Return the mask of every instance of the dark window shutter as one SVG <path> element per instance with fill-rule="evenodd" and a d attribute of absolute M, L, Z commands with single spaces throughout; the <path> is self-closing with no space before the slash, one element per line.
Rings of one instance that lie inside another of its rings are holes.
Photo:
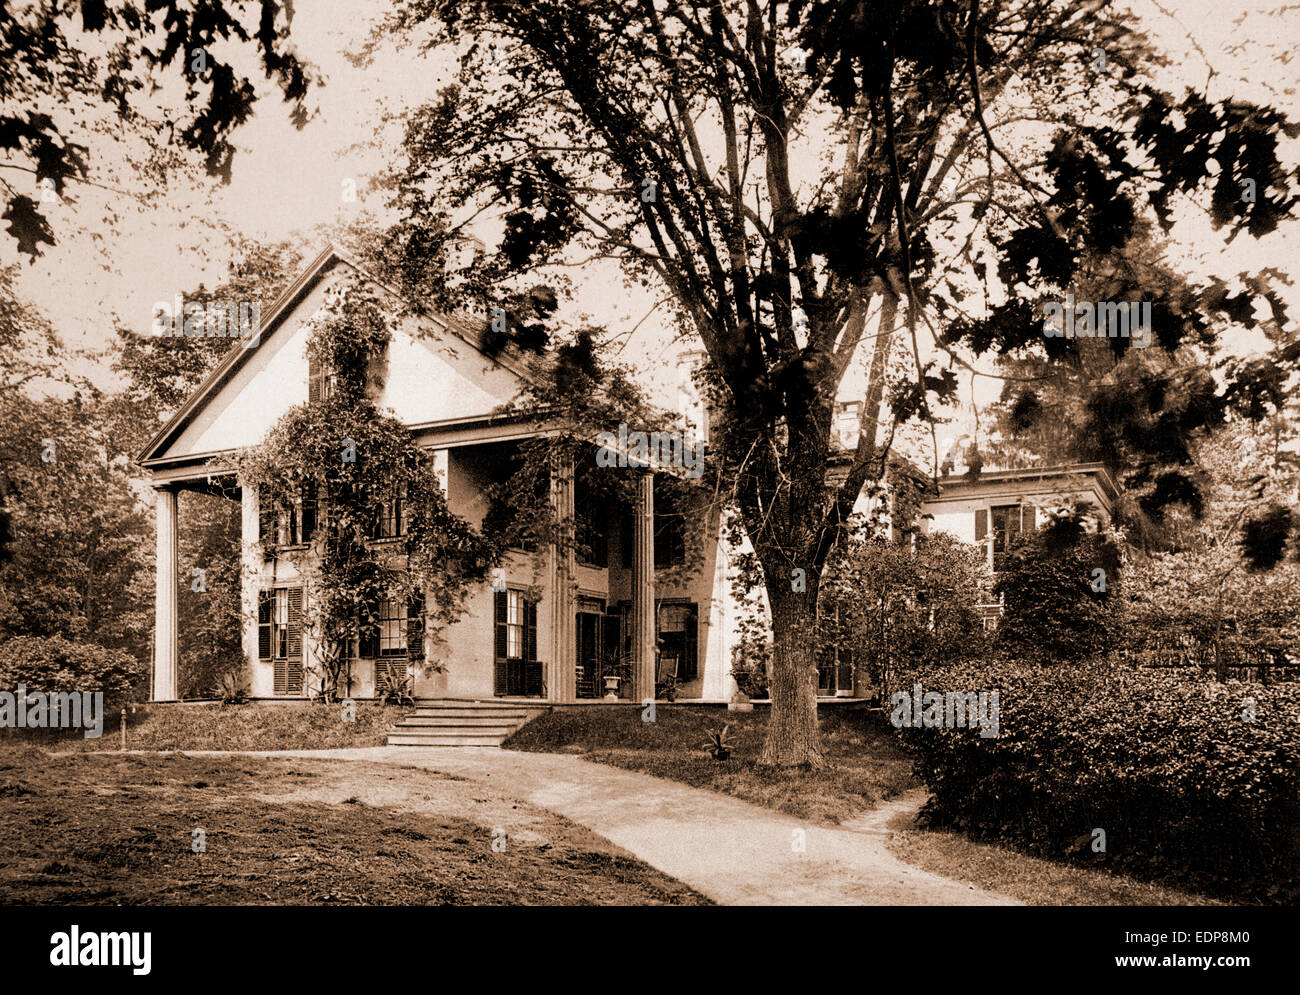
<path fill-rule="evenodd" d="M 371 606 L 370 617 L 360 619 L 359 642 L 359 657 L 364 658 L 375 658 L 379 656 L 379 637 L 377 625 L 369 619 L 378 617 L 377 606 Z"/>
<path fill-rule="evenodd" d="M 302 488 L 301 501 L 301 514 L 300 519 L 301 529 L 300 542 L 310 542 L 317 528 L 318 505 L 316 485 L 314 481 L 305 481 Z"/>
<path fill-rule="evenodd" d="M 538 661 L 537 642 L 537 603 L 527 599 L 524 603 L 525 640 L 524 652 L 525 656 L 524 670 L 525 694 L 531 696 L 540 696 L 544 695 L 543 665 Z"/>
<path fill-rule="evenodd" d="M 289 661 L 283 658 L 279 658 L 274 661 L 274 670 L 273 693 L 278 696 L 288 694 L 288 671 Z"/>
<path fill-rule="evenodd" d="M 500 660 L 506 659 L 508 650 L 507 627 L 507 591 L 498 591 L 494 593 L 495 609 L 495 659 Z"/>
<path fill-rule="evenodd" d="M 285 693 L 291 695 L 299 695 L 303 693 L 304 678 L 303 655 L 303 588 L 292 588 L 287 591 L 288 605 L 287 631 L 286 688 Z"/>
<path fill-rule="evenodd" d="M 424 658 L 424 598 L 417 594 L 408 601 L 407 610 L 407 626 L 406 637 L 407 657 L 411 660 L 420 660 Z"/>
<path fill-rule="evenodd" d="M 988 513 L 986 509 L 979 509 L 975 511 L 975 538 L 977 542 L 981 542 L 986 538 L 988 531 Z"/>
<path fill-rule="evenodd" d="M 269 490 L 264 487 L 258 489 L 257 497 L 258 501 L 258 538 L 268 556 L 272 556 L 277 542 L 278 512 L 275 501 Z"/>
<path fill-rule="evenodd" d="M 530 600 L 525 600 L 524 605 L 525 636 L 524 657 L 527 661 L 536 661 L 538 657 L 537 648 L 537 604 Z"/>
<path fill-rule="evenodd" d="M 698 608 L 697 604 L 691 604 L 685 624 L 684 638 L 685 642 L 684 652 L 686 677 L 693 680 L 698 676 L 697 662 L 698 628 Z"/>
<path fill-rule="evenodd" d="M 494 599 L 494 694 L 501 696 L 509 694 L 508 671 L 506 656 L 508 647 L 507 634 L 507 593 L 503 591 L 495 591 Z"/>
<path fill-rule="evenodd" d="M 272 657 L 272 621 L 273 591 L 267 590 L 260 590 L 258 596 L 258 637 L 259 659 L 265 660 Z"/>
<path fill-rule="evenodd" d="M 318 360 L 309 356 L 309 403 L 314 404 L 322 400 L 322 384 L 323 378 L 321 365 Z"/>

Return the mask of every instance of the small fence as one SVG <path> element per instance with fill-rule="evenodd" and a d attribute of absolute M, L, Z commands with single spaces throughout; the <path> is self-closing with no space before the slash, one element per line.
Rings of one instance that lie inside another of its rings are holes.
<path fill-rule="evenodd" d="M 1242 680 L 1266 685 L 1280 682 L 1300 680 L 1300 657 L 1287 652 L 1268 649 L 1256 649 L 1195 641 L 1176 644 L 1161 644 L 1140 650 L 1128 650 L 1120 652 L 1120 658 L 1129 664 L 1140 668 L 1166 670 L 1195 668 L 1200 675 L 1220 680 Z"/>

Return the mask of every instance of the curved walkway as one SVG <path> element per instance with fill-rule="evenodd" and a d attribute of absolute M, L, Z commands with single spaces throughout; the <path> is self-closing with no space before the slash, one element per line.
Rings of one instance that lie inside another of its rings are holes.
<path fill-rule="evenodd" d="M 360 749 L 263 752 L 259 755 L 369 761 L 426 768 L 491 785 L 499 793 L 549 809 L 590 829 L 649 864 L 723 904 L 766 905 L 967 905 L 1018 904 L 1014 900 L 918 869 L 897 859 L 884 846 L 889 820 L 910 818 L 924 798 L 920 791 L 893 801 L 841 828 L 823 827 L 724 795 L 648 775 L 592 763 L 573 756 L 468 748 L 377 747 Z"/>

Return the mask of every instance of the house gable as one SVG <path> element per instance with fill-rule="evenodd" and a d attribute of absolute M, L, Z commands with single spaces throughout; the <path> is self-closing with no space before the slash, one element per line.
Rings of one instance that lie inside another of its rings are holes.
<path fill-rule="evenodd" d="M 151 468 L 192 461 L 258 444 L 289 409 L 307 401 L 309 319 L 324 306 L 329 290 L 350 271 L 366 275 L 349 259 L 332 246 L 320 255 L 276 304 L 254 345 L 237 345 L 139 457 L 142 465 Z M 384 388 L 376 403 L 406 425 L 482 417 L 516 397 L 524 374 L 507 359 L 488 358 L 472 340 L 472 333 L 460 323 L 432 317 L 405 317 L 398 323 L 388 348 Z"/>

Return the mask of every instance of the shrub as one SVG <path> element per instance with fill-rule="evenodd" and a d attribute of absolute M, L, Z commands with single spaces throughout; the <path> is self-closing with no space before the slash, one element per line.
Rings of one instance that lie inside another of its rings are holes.
<path fill-rule="evenodd" d="M 974 837 L 1009 842 L 1046 856 L 1104 861 L 1147 877 L 1166 877 L 1210 891 L 1268 901 L 1294 900 L 1300 889 L 1300 684 L 1188 683 L 1150 671 L 1093 663 L 1069 668 L 1001 664 L 946 668 L 900 678 L 891 690 L 909 692 L 918 679 L 926 691 L 999 691 L 998 736 L 983 739 L 977 729 L 901 728 L 902 743 L 934 795 L 925 812 L 933 824 L 963 829 Z M 1105 857 L 1088 845 L 1098 827 L 1106 833 Z"/>
<path fill-rule="evenodd" d="M 943 532 L 914 536 L 911 543 L 890 542 L 868 536 L 856 536 L 830 560 L 822 579 L 818 613 L 818 656 L 820 665 L 830 667 L 847 658 L 854 662 L 859 685 L 878 690 L 888 682 L 889 671 L 902 660 L 918 665 L 939 665 L 982 656 L 988 642 L 977 606 L 990 600 L 988 577 L 981 550 Z"/>
<path fill-rule="evenodd" d="M 59 636 L 17 636 L 0 643 L 0 689 L 14 691 L 20 683 L 30 691 L 104 692 L 106 707 L 131 699 L 146 683 L 146 669 L 137 659 L 126 652 L 89 643 L 72 642 Z"/>
<path fill-rule="evenodd" d="M 749 698 L 763 699 L 768 697 L 769 668 L 772 655 L 771 643 L 765 639 L 745 634 L 739 639 L 732 651 L 733 656 L 731 674 L 736 681 L 739 690 Z"/>
<path fill-rule="evenodd" d="M 1078 513 L 1054 520 L 1014 546 L 998 575 L 994 590 L 1004 598 L 1004 614 L 997 628 L 997 648 L 1013 656 L 1046 662 L 1084 660 L 1116 648 L 1124 624 L 1119 595 L 1119 552 L 1109 536 L 1086 532 Z"/>
<path fill-rule="evenodd" d="M 227 672 L 221 676 L 213 686 L 213 694 L 224 705 L 239 705 L 246 704 L 250 698 L 250 691 L 247 681 L 241 673 Z"/>

